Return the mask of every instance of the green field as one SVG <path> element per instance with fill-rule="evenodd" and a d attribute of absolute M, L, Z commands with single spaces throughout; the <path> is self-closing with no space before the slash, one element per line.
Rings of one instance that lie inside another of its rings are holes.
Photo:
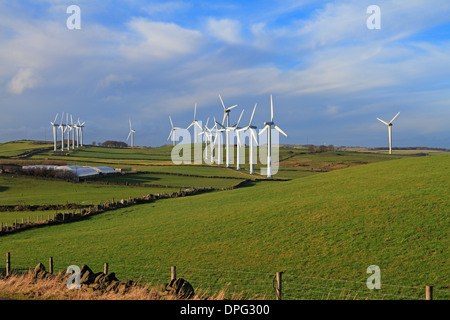
<path fill-rule="evenodd" d="M 248 297 L 263 297 L 273 299 L 272 280 L 276 271 L 284 271 L 284 295 L 286 299 L 350 299 L 354 298 L 399 299 L 424 299 L 424 285 L 434 285 L 436 299 L 449 299 L 449 239 L 448 234 L 450 206 L 448 195 L 450 176 L 450 156 L 406 157 L 349 153 L 316 155 L 300 150 L 293 150 L 288 159 L 281 161 L 280 175 L 294 180 L 281 182 L 255 182 L 248 187 L 181 198 L 160 200 L 154 203 L 135 206 L 106 212 L 79 222 L 30 230 L 0 237 L 0 252 L 11 252 L 13 264 L 19 267 L 33 267 L 38 262 L 46 262 L 49 256 L 54 257 L 57 268 L 62 270 L 71 264 L 87 264 L 99 270 L 105 261 L 119 278 L 138 278 L 143 275 L 142 281 L 167 281 L 170 274 L 170 265 L 176 265 L 180 276 L 191 282 L 195 288 L 208 288 L 212 291 L 228 286 L 228 291 L 248 293 Z M 368 277 L 366 270 L 369 265 L 377 265 L 381 268 L 382 289 L 374 292 L 367 289 L 365 282 Z M 113 186 L 102 186 L 96 195 L 94 185 L 86 184 L 86 194 L 92 194 L 92 200 Z M 153 172 L 139 175 L 141 181 L 151 181 Z M 3 198 L 14 186 L 7 186 L 0 194 Z M 216 168 L 199 166 L 197 172 L 210 170 Z M 175 171 L 188 170 L 184 167 L 173 166 Z M 219 168 L 217 175 L 232 169 Z M 311 168 L 330 172 L 315 173 Z M 342 167 L 352 166 L 338 171 L 340 160 Z M 143 163 L 153 171 L 156 167 Z M 34 201 L 40 198 L 36 191 Z M 9 183 L 2 179 L 1 186 Z"/>

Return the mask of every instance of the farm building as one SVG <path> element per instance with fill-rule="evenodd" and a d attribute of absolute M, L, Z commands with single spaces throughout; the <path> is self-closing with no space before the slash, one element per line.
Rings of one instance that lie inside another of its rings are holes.
<path fill-rule="evenodd" d="M 23 166 L 22 169 L 25 170 L 50 170 L 59 171 L 70 172 L 78 178 L 82 178 L 94 176 L 99 175 L 115 173 L 115 170 L 109 167 L 91 167 L 87 166 L 69 165 L 62 166 L 46 165 L 35 165 L 33 166 Z"/>

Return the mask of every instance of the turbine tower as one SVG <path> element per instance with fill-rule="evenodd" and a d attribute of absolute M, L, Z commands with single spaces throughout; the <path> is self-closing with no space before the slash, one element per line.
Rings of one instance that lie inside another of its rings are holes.
<path fill-rule="evenodd" d="M 216 143 L 217 140 L 217 164 L 222 164 L 223 159 L 222 152 L 222 132 L 225 131 L 225 128 L 219 123 L 214 119 L 214 120 L 216 128 L 216 135 L 214 141 L 214 146 Z M 217 126 L 218 123 L 222 128 L 223 129 L 219 129 Z"/>
<path fill-rule="evenodd" d="M 128 136 L 126 140 L 128 140 L 131 136 L 131 146 L 133 149 L 134 145 L 134 135 L 135 131 L 136 130 L 132 129 L 131 121 L 129 118 L 130 131 Z"/>
<path fill-rule="evenodd" d="M 252 126 L 252 122 L 253 118 L 256 108 L 257 104 L 255 104 L 251 118 L 248 126 L 237 130 L 237 133 L 239 134 L 240 131 L 244 131 L 248 130 L 250 131 L 249 144 L 249 168 L 250 174 L 254 174 L 254 167 L 255 161 L 254 163 L 253 144 L 253 138 L 257 146 L 257 144 L 258 144 L 256 136 L 254 132 L 257 128 L 256 126 Z M 239 135 L 238 135 L 238 139 L 240 140 Z"/>
<path fill-rule="evenodd" d="M 78 124 L 80 139 L 80 145 L 82 148 L 83 144 L 83 130 L 85 122 L 81 123 L 80 123 L 78 119 Z"/>
<path fill-rule="evenodd" d="M 61 117 L 61 121 L 59 127 L 58 127 L 61 131 L 61 151 L 64 151 L 64 136 L 65 128 L 65 124 L 63 124 L 63 120 L 64 112 L 63 112 Z"/>
<path fill-rule="evenodd" d="M 392 154 L 392 123 L 397 116 L 398 116 L 400 112 L 399 111 L 389 123 L 388 123 L 378 118 L 377 119 L 381 122 L 388 126 L 389 142 L 389 154 Z"/>
<path fill-rule="evenodd" d="M 54 147 L 54 151 L 57 151 L 57 131 L 58 125 L 56 124 L 56 120 L 58 115 L 57 113 L 53 122 L 50 122 L 53 128 L 53 133 Z"/>
<path fill-rule="evenodd" d="M 224 127 L 223 125 L 216 121 L 215 121 L 217 126 L 218 124 L 222 129 L 218 130 L 221 131 L 225 131 L 226 133 L 226 167 L 230 167 L 230 163 L 229 146 L 230 145 L 229 140 L 229 132 L 235 130 L 236 130 L 241 118 L 244 111 L 244 109 L 241 113 L 240 117 L 236 125 L 231 127 L 230 126 Z"/>
<path fill-rule="evenodd" d="M 242 110 L 241 114 L 238 121 L 235 126 L 230 129 L 231 130 L 235 132 L 237 140 L 237 148 L 236 159 L 237 157 L 236 166 L 236 170 L 240 170 L 240 149 L 241 145 L 240 138 L 240 134 L 238 131 L 239 127 L 238 127 L 242 116 L 244 112 L 244 110 Z"/>
<path fill-rule="evenodd" d="M 75 137 L 76 125 L 73 124 L 73 118 L 71 114 L 71 123 L 72 139 L 72 148 L 74 151 L 75 147 Z"/>
<path fill-rule="evenodd" d="M 271 118 L 270 122 L 264 122 L 265 126 L 261 132 L 258 134 L 261 135 L 267 128 L 268 130 L 268 145 L 267 166 L 267 177 L 270 178 L 272 177 L 272 168 L 271 149 L 272 149 L 271 142 L 271 126 L 274 126 L 275 129 L 287 137 L 287 135 L 274 123 L 273 118 L 273 105 L 272 94 L 271 97 Z"/>
<path fill-rule="evenodd" d="M 211 143 L 209 133 L 208 134 L 209 128 L 207 126 L 209 121 L 209 117 L 208 117 L 204 128 L 203 131 L 200 132 L 199 135 L 205 135 L 205 157 L 207 160 L 209 156 L 208 151 L 208 142 Z"/>
<path fill-rule="evenodd" d="M 220 95 L 219 93 L 219 97 L 221 101 L 222 105 L 224 109 L 224 114 L 221 126 L 223 127 L 223 125 L 226 117 L 226 128 L 230 127 L 229 126 L 229 114 L 231 110 L 237 106 L 238 105 L 236 105 L 226 108 L 224 103 Z M 230 165 L 229 145 L 229 130 L 226 130 L 226 167 L 229 167 Z"/>
<path fill-rule="evenodd" d="M 175 133 L 176 130 L 180 130 L 183 128 L 178 127 L 174 127 L 173 124 L 171 117 L 169 115 L 169 119 L 171 124 L 171 130 L 167 140 L 169 140 L 172 135 L 173 146 L 175 146 L 175 140 L 176 142 Z"/>
<path fill-rule="evenodd" d="M 68 112 L 66 115 L 66 126 L 65 131 L 67 131 L 67 150 L 70 150 L 70 132 L 72 129 L 73 128 L 69 125 L 68 116 Z"/>
<path fill-rule="evenodd" d="M 194 144 L 198 143 L 197 142 L 198 130 L 197 128 L 201 128 L 199 129 L 202 130 L 202 127 L 199 125 L 197 120 L 196 119 L 196 105 L 198 104 L 195 104 L 194 113 L 194 118 L 193 122 L 185 129 L 187 130 L 192 126 L 194 125 Z"/>
<path fill-rule="evenodd" d="M 79 147 L 79 118 L 78 120 L 74 125 L 75 132 L 76 136 L 76 145 L 78 149 Z"/>

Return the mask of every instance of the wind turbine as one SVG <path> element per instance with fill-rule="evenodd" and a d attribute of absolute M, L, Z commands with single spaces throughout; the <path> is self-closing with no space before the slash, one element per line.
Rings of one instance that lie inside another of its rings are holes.
<path fill-rule="evenodd" d="M 64 136 L 65 128 L 65 124 L 62 123 L 63 121 L 64 112 L 63 112 L 61 117 L 61 121 L 59 127 L 57 128 L 61 129 L 61 151 L 64 151 Z"/>
<path fill-rule="evenodd" d="M 77 148 L 79 148 L 79 128 L 80 130 L 79 125 L 79 117 L 78 120 L 74 125 L 75 132 L 76 136 L 76 140 Z"/>
<path fill-rule="evenodd" d="M 134 136 L 135 130 L 132 129 L 131 121 L 129 118 L 130 130 L 130 131 L 128 136 L 126 140 L 128 140 L 130 137 L 131 135 L 131 146 L 133 149 L 134 145 Z"/>
<path fill-rule="evenodd" d="M 54 151 L 57 151 L 57 127 L 58 127 L 56 123 L 56 120 L 58 115 L 57 113 L 53 122 L 50 122 L 53 128 L 53 133 L 54 147 Z"/>
<path fill-rule="evenodd" d="M 271 149 L 272 149 L 271 142 L 271 126 L 274 126 L 275 129 L 287 137 L 286 133 L 285 133 L 274 123 L 273 118 L 273 104 L 272 95 L 270 95 L 271 99 L 271 118 L 270 122 L 264 122 L 265 126 L 261 132 L 258 134 L 261 135 L 267 128 L 268 130 L 268 145 L 267 166 L 267 177 L 270 178 L 272 177 L 272 168 Z"/>
<path fill-rule="evenodd" d="M 66 126 L 65 131 L 67 131 L 67 149 L 70 150 L 70 132 L 72 129 L 73 128 L 69 125 L 68 116 L 68 112 L 66 115 Z"/>
<path fill-rule="evenodd" d="M 377 119 L 383 123 L 388 126 L 389 140 L 389 154 L 392 154 L 392 123 L 397 116 L 398 116 L 400 112 L 399 111 L 389 123 L 388 123 L 378 118 Z"/>
<path fill-rule="evenodd" d="M 167 140 L 169 140 L 172 135 L 173 145 L 175 145 L 176 138 L 175 137 L 175 132 L 176 130 L 180 130 L 183 128 L 179 127 L 174 127 L 173 124 L 171 117 L 169 115 L 169 119 L 171 124 L 171 130 Z"/>
<path fill-rule="evenodd" d="M 195 104 L 194 113 L 194 118 L 193 122 L 185 129 L 187 130 L 192 126 L 194 125 L 194 144 L 198 143 L 197 142 L 197 138 L 198 134 L 197 129 L 198 131 L 197 127 L 201 129 L 199 130 L 202 130 L 202 127 L 199 125 L 197 120 L 196 119 L 196 105 L 198 104 Z"/>
<path fill-rule="evenodd" d="M 209 121 L 209 117 L 208 117 L 204 128 L 202 132 L 199 133 L 199 135 L 205 135 L 206 139 L 205 138 L 206 143 L 205 148 L 205 158 L 208 159 L 208 141 L 210 145 L 211 143 L 211 141 L 209 133 L 208 134 L 209 128 L 207 126 Z"/>
<path fill-rule="evenodd" d="M 223 125 L 226 118 L 226 124 L 227 129 L 229 126 L 229 114 L 231 110 L 237 106 L 238 105 L 236 105 L 226 108 L 224 103 L 219 93 L 219 97 L 221 101 L 222 105 L 224 109 L 224 114 L 221 126 L 223 127 Z M 230 165 L 229 152 L 229 130 L 226 130 L 226 167 L 229 167 Z"/>
<path fill-rule="evenodd" d="M 235 126 L 232 127 L 228 130 L 231 130 L 235 132 L 237 139 L 237 155 L 236 153 L 237 160 L 236 169 L 239 170 L 240 170 L 240 146 L 241 148 L 240 136 L 239 132 L 236 130 L 241 129 L 238 127 L 242 116 L 244 112 L 244 110 L 242 110 L 241 114 L 238 121 Z"/>
<path fill-rule="evenodd" d="M 253 118 L 256 108 L 257 104 L 255 104 L 252 115 L 250 119 L 249 125 L 246 127 L 241 128 L 237 130 L 238 135 L 238 139 L 240 140 L 239 136 L 239 132 L 242 131 L 248 130 L 250 131 L 249 144 L 249 158 L 250 174 L 254 174 L 254 164 L 253 143 L 253 138 L 257 146 L 257 144 L 258 144 L 256 136 L 253 130 L 256 130 L 257 128 L 256 126 L 252 126 L 252 122 Z"/>
<path fill-rule="evenodd" d="M 81 123 L 80 122 L 78 118 L 78 126 L 80 133 L 79 131 L 80 135 L 80 146 L 83 146 L 83 129 L 85 122 Z"/>
<path fill-rule="evenodd" d="M 77 130 L 76 125 L 73 124 L 73 118 L 71 114 L 71 123 L 72 139 L 72 148 L 74 151 L 75 147 L 75 130 Z"/>
<path fill-rule="evenodd" d="M 217 164 L 222 164 L 223 159 L 222 152 L 222 132 L 226 130 L 224 126 L 216 121 L 214 117 L 214 120 L 216 128 L 216 135 L 214 141 L 214 145 L 216 144 L 216 140 L 218 142 L 217 145 L 218 145 L 217 154 Z M 218 125 L 222 127 L 222 129 L 220 129 L 216 126 Z"/>

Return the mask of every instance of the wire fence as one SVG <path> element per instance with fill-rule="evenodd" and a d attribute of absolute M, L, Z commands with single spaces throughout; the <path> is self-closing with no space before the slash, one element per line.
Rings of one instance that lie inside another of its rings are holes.
<path fill-rule="evenodd" d="M 287 271 L 282 273 L 281 290 L 283 300 L 426 300 L 426 285 L 412 286 L 406 286 L 381 283 L 381 289 L 368 289 L 366 282 L 341 279 L 324 278 L 304 275 Z M 185 279 L 191 284 L 199 296 L 208 297 L 214 297 L 219 296 L 225 299 L 234 299 L 251 300 L 265 299 L 272 300 L 277 298 L 276 290 L 277 286 L 275 272 L 269 273 L 240 270 L 224 270 L 205 268 L 193 268 L 176 266 L 176 277 Z M 121 280 L 132 280 L 138 284 L 155 286 L 169 283 L 171 279 L 171 265 L 145 265 L 108 263 L 108 273 L 114 272 L 116 277 Z M 12 260 L 10 270 L 19 274 L 33 269 L 40 262 L 44 264 L 48 270 L 49 261 L 26 261 Z M 76 261 L 61 261 L 54 258 L 53 263 L 54 273 L 65 272 L 70 265 L 77 265 L 81 267 L 86 262 Z M 450 286 L 434 286 L 433 291 L 433 300 L 450 300 Z M 104 271 L 104 263 L 88 263 L 89 268 L 95 272 Z M 0 273 L 5 274 L 6 268 L 0 268 Z"/>

